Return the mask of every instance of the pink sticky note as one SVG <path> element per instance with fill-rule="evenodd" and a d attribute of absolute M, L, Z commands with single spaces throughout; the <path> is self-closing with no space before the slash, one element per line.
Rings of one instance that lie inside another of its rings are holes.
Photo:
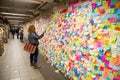
<path fill-rule="evenodd" d="M 107 1 L 109 8 L 111 4 L 111 0 L 108 0 L 109 1 Z"/>
<path fill-rule="evenodd" d="M 119 80 L 117 78 L 113 78 L 113 80 Z"/>
<path fill-rule="evenodd" d="M 104 67 L 100 67 L 100 70 L 103 71 L 104 71 Z"/>
<path fill-rule="evenodd" d="M 93 11 L 96 7 L 96 3 L 92 3 L 91 5 L 92 7 L 92 9 Z"/>
<path fill-rule="evenodd" d="M 103 55 L 102 57 L 102 61 L 103 60 L 107 59 L 105 57 L 107 56 Z"/>
<path fill-rule="evenodd" d="M 116 18 L 110 18 L 110 20 L 108 21 L 112 22 L 116 22 Z"/>
<path fill-rule="evenodd" d="M 85 59 L 89 60 L 89 57 L 88 56 L 84 56 Z"/>
<path fill-rule="evenodd" d="M 117 79 L 120 79 L 120 73 L 118 76 L 117 74 Z"/>
<path fill-rule="evenodd" d="M 78 62 L 81 58 L 81 56 L 80 55 L 76 55 L 76 59 Z"/>
<path fill-rule="evenodd" d="M 97 47 L 101 47 L 102 46 L 102 42 L 98 42 L 97 45 Z"/>
<path fill-rule="evenodd" d="M 105 76 L 108 77 L 108 73 L 105 72 Z"/>
<path fill-rule="evenodd" d="M 110 67 L 108 67 L 109 70 L 114 70 Z"/>
<path fill-rule="evenodd" d="M 109 61 L 107 60 L 105 60 L 105 64 L 109 65 Z"/>

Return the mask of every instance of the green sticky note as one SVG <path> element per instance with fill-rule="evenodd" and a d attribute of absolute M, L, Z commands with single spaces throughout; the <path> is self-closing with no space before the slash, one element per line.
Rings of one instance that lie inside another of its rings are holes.
<path fill-rule="evenodd" d="M 114 44 L 116 42 L 117 38 L 116 36 L 112 36 L 110 39 L 110 42 Z"/>
<path fill-rule="evenodd" d="M 107 51 L 111 50 L 111 49 L 110 45 L 105 45 L 104 47 L 105 51 Z"/>
<path fill-rule="evenodd" d="M 117 26 L 120 27 L 120 22 L 117 22 Z"/>
<path fill-rule="evenodd" d="M 116 76 L 118 75 L 118 72 L 114 72 L 113 75 Z"/>
<path fill-rule="evenodd" d="M 116 26 L 114 25 L 110 25 L 110 29 L 114 30 Z"/>
<path fill-rule="evenodd" d="M 115 13 L 114 12 L 114 8 L 111 8 L 110 13 L 111 14 Z"/>

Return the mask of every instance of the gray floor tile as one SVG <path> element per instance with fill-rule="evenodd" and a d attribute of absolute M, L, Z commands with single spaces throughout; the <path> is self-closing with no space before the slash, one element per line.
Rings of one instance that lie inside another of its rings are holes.
<path fill-rule="evenodd" d="M 30 76 L 31 75 L 30 72 L 33 72 L 32 76 L 33 75 L 34 75 L 33 78 L 33 79 L 40 78 L 42 77 L 40 71 L 38 74 L 38 72 L 34 70 L 35 69 L 31 67 L 29 61 L 29 54 L 24 51 L 23 48 L 24 45 L 19 40 L 15 39 L 11 39 L 11 41 L 10 39 L 6 45 L 5 43 L 5 53 L 4 55 L 0 57 L 0 66 L 1 64 L 0 69 L 0 80 L 32 80 Z M 39 74 L 41 75 L 38 75 Z"/>

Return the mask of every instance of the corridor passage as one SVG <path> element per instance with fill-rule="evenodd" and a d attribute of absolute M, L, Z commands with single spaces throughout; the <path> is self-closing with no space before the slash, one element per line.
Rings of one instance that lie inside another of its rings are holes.
<path fill-rule="evenodd" d="M 1 56 L 0 57 L 0 80 L 44 80 L 44 79 L 39 70 L 38 69 L 34 69 L 34 68 L 30 66 L 29 59 L 29 54 L 26 53 L 23 49 L 23 43 L 21 43 L 19 39 L 9 39 L 9 42 L 4 45 L 5 49 L 5 51 L 3 55 Z"/>

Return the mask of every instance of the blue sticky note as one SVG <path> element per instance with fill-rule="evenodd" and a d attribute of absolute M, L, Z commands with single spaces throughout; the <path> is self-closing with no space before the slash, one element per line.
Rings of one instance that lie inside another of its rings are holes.
<path fill-rule="evenodd" d="M 98 74 L 100 76 L 102 76 L 102 71 L 99 71 Z"/>
<path fill-rule="evenodd" d="M 89 4 L 87 4 L 83 7 L 88 8 Z"/>
<path fill-rule="evenodd" d="M 120 22 L 120 19 L 117 19 L 117 22 Z"/>
<path fill-rule="evenodd" d="M 120 74 L 120 69 L 118 72 L 119 76 Z"/>
<path fill-rule="evenodd" d="M 94 66 L 94 69 L 97 70 L 98 70 L 98 66 Z"/>
<path fill-rule="evenodd" d="M 91 18 L 90 22 L 93 26 L 94 22 Z"/>
<path fill-rule="evenodd" d="M 118 8 L 115 8 L 114 11 L 115 14 L 118 13 Z"/>
<path fill-rule="evenodd" d="M 91 49 L 87 46 L 83 48 L 87 50 L 89 51 Z"/>
<path fill-rule="evenodd" d="M 94 38 L 95 38 L 96 35 L 94 34 L 93 33 L 91 37 Z"/>
<path fill-rule="evenodd" d="M 63 50 L 60 52 L 64 53 L 66 51 Z"/>
<path fill-rule="evenodd" d="M 107 80 L 111 80 L 108 76 L 106 79 Z"/>
<path fill-rule="evenodd" d="M 96 2 L 100 2 L 100 0 L 96 0 Z"/>
<path fill-rule="evenodd" d="M 116 4 L 116 0 L 111 0 L 111 5 L 115 5 Z"/>
<path fill-rule="evenodd" d="M 118 13 L 116 14 L 120 14 L 120 9 L 118 9 Z"/>
<path fill-rule="evenodd" d="M 65 40 L 66 44 L 69 44 L 69 41 L 67 40 Z"/>
<path fill-rule="evenodd" d="M 74 44 L 73 42 L 71 46 L 75 46 L 75 42 Z"/>
<path fill-rule="evenodd" d="M 75 33 L 75 36 L 79 36 L 79 34 L 77 33 Z"/>
<path fill-rule="evenodd" d="M 76 50 L 72 50 L 72 53 L 76 53 Z"/>
<path fill-rule="evenodd" d="M 99 58 L 97 59 L 102 60 L 102 57 L 100 56 L 97 57 Z"/>
<path fill-rule="evenodd" d="M 94 9 L 93 11 L 92 9 L 92 13 L 95 13 Z"/>
<path fill-rule="evenodd" d="M 60 41 L 60 44 L 63 45 L 64 44 L 63 41 Z"/>
<path fill-rule="evenodd" d="M 105 24 L 104 29 L 108 29 L 110 27 L 106 25 Z"/>
<path fill-rule="evenodd" d="M 99 52 L 102 56 L 104 54 L 104 50 L 99 50 Z"/>
<path fill-rule="evenodd" d="M 62 63 L 59 63 L 59 65 L 62 69 L 63 64 L 62 66 Z"/>

